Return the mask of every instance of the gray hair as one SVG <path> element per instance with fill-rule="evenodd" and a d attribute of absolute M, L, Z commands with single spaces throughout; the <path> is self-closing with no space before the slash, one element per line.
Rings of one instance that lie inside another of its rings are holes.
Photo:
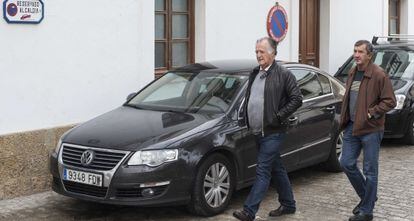
<path fill-rule="evenodd" d="M 273 38 L 267 37 L 261 37 L 263 38 L 259 38 L 256 42 L 256 46 L 259 42 L 260 43 L 263 41 L 267 41 L 269 43 L 270 47 L 270 49 L 268 46 L 267 50 L 269 54 L 273 54 L 273 52 L 275 56 L 277 54 L 277 50 L 278 42 L 276 42 Z"/>

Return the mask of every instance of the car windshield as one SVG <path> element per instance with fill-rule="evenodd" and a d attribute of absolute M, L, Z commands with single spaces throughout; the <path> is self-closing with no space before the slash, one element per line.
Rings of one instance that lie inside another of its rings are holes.
<path fill-rule="evenodd" d="M 146 109 L 163 111 L 184 112 L 190 112 L 195 113 L 199 112 L 218 113 L 225 113 L 233 101 L 242 86 L 248 78 L 248 73 L 233 73 L 229 74 L 225 73 L 199 72 L 200 73 L 177 72 L 169 72 L 148 86 L 127 103 L 126 105 L 142 109 Z"/>
<path fill-rule="evenodd" d="M 414 51 L 410 51 L 393 49 L 379 49 L 373 58 L 375 63 L 381 67 L 389 74 L 390 78 L 397 79 L 414 79 Z M 341 81 L 345 81 L 349 72 L 351 68 L 355 66 L 355 62 L 353 58 L 339 74 L 338 77 Z"/>

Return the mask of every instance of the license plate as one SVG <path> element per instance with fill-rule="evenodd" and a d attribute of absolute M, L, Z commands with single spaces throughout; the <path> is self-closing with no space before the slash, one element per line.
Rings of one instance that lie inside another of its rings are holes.
<path fill-rule="evenodd" d="M 69 181 L 71 181 L 84 184 L 98 186 L 102 186 L 102 175 L 100 174 L 91 173 L 87 172 L 74 170 L 68 169 L 65 168 L 63 171 L 63 179 Z"/>

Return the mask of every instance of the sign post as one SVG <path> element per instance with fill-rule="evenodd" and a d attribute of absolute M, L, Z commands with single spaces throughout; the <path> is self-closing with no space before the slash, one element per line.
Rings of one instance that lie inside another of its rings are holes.
<path fill-rule="evenodd" d="M 287 14 L 284 8 L 277 2 L 276 2 L 275 6 L 272 7 L 269 12 L 267 18 L 267 27 L 268 35 L 278 42 L 282 41 L 285 37 L 287 33 L 288 29 L 288 19 Z"/>
<path fill-rule="evenodd" d="M 3 5 L 3 16 L 7 23 L 23 23 L 36 24 L 40 23 L 43 19 L 44 15 L 44 5 L 42 0 L 4 0 Z"/>

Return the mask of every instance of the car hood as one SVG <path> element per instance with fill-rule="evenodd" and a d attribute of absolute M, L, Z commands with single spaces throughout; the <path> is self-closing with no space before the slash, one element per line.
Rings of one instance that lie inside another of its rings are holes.
<path fill-rule="evenodd" d="M 159 148 L 163 148 L 173 143 L 218 125 L 225 119 L 224 115 L 212 115 L 202 114 L 166 112 L 136 109 L 131 107 L 123 106 L 73 128 L 61 141 L 67 143 L 95 147 L 113 149 L 135 151 L 148 147 Z"/>
<path fill-rule="evenodd" d="M 394 90 L 395 91 L 396 91 L 404 87 L 407 83 L 407 81 L 403 79 L 392 79 L 391 77 L 390 81 L 391 79 L 392 86 Z"/>

